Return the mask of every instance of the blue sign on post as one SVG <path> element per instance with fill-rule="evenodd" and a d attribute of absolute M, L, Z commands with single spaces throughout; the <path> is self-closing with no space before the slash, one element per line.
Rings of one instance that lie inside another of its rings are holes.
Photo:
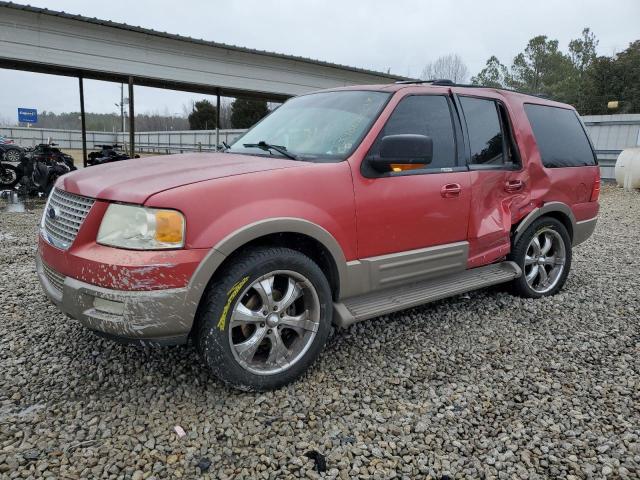
<path fill-rule="evenodd" d="M 37 123 L 38 116 L 37 115 L 37 109 L 23 108 L 18 108 L 18 121 L 22 123 Z"/>

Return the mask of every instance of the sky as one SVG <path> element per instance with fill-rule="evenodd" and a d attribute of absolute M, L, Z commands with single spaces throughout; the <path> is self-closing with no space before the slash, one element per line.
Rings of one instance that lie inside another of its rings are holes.
<path fill-rule="evenodd" d="M 610 55 L 625 49 L 630 42 L 640 38 L 640 0 L 536 0 L 394 0 L 183 0 L 179 2 L 162 0 L 111 0 L 107 2 L 89 2 L 85 0 L 29 0 L 30 5 L 124 23 L 223 43 L 305 57 L 412 77 L 418 77 L 426 64 L 443 55 L 455 52 L 462 57 L 472 75 L 477 73 L 492 54 L 508 65 L 516 54 L 523 50 L 529 38 L 541 34 L 559 40 L 561 49 L 566 50 L 569 40 L 579 37 L 584 27 L 590 27 L 599 40 L 598 54 Z M 77 79 L 0 69 L 0 123 L 15 122 L 17 106 L 57 112 L 79 111 Z M 136 87 L 136 113 L 156 112 L 182 115 L 186 104 L 206 96 L 187 93 Z M 92 112 L 116 112 L 120 96 L 120 84 L 85 80 L 85 110 Z"/>

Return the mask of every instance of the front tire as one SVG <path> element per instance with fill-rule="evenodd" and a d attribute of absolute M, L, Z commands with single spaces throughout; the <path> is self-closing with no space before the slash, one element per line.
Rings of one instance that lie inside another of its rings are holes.
<path fill-rule="evenodd" d="M 561 289 L 566 281 L 571 266 L 572 254 L 571 240 L 566 228 L 559 220 L 549 217 L 541 217 L 528 227 L 513 247 L 508 259 L 518 264 L 522 271 L 522 275 L 512 282 L 512 289 L 515 294 L 526 298 L 538 298 L 553 295 Z"/>
<path fill-rule="evenodd" d="M 319 355 L 329 334 L 332 318 L 332 300 L 329 284 L 321 269 L 308 257 L 292 249 L 276 247 L 262 247 L 242 253 L 210 284 L 196 320 L 196 343 L 203 358 L 215 375 L 229 385 L 245 390 L 269 390 L 281 387 L 295 380 L 307 370 Z"/>

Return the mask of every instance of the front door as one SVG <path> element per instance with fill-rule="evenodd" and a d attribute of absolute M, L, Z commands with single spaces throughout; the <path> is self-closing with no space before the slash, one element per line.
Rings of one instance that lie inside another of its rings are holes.
<path fill-rule="evenodd" d="M 452 100 L 446 95 L 422 95 L 407 95 L 400 100 L 361 164 L 352 164 L 355 197 L 359 260 L 371 266 L 372 289 L 433 277 L 466 268 L 468 252 L 467 233 L 471 195 L 469 171 L 461 162 L 464 158 L 455 140 L 462 136 Z M 433 142 L 433 161 L 426 165 L 392 165 L 387 172 L 373 170 L 367 159 L 377 155 L 382 137 L 395 134 L 418 134 L 430 136 Z"/>

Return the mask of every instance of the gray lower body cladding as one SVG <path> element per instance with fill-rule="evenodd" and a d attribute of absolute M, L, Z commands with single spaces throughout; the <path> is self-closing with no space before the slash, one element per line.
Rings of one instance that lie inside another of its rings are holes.
<path fill-rule="evenodd" d="M 346 327 L 356 322 L 423 304 L 481 288 L 507 282 L 519 277 L 522 273 L 520 268 L 514 262 L 507 261 L 499 263 L 488 265 L 406 285 L 399 286 L 346 299 L 342 302 L 334 304 L 334 320 L 339 326 Z"/>
<path fill-rule="evenodd" d="M 102 335 L 125 341 L 159 344 L 178 344 L 186 342 L 193 323 L 192 309 L 185 308 L 188 288 L 145 291 L 121 291 L 103 288 L 68 277 L 63 276 L 47 267 L 37 255 L 36 260 L 36 268 L 41 285 L 48 298 L 64 313 L 77 320 L 87 328 Z"/>
<path fill-rule="evenodd" d="M 592 235 L 596 227 L 597 221 L 597 217 L 583 221 L 579 221 L 574 225 L 573 238 L 573 242 L 572 242 L 574 246 L 584 242 Z"/>

